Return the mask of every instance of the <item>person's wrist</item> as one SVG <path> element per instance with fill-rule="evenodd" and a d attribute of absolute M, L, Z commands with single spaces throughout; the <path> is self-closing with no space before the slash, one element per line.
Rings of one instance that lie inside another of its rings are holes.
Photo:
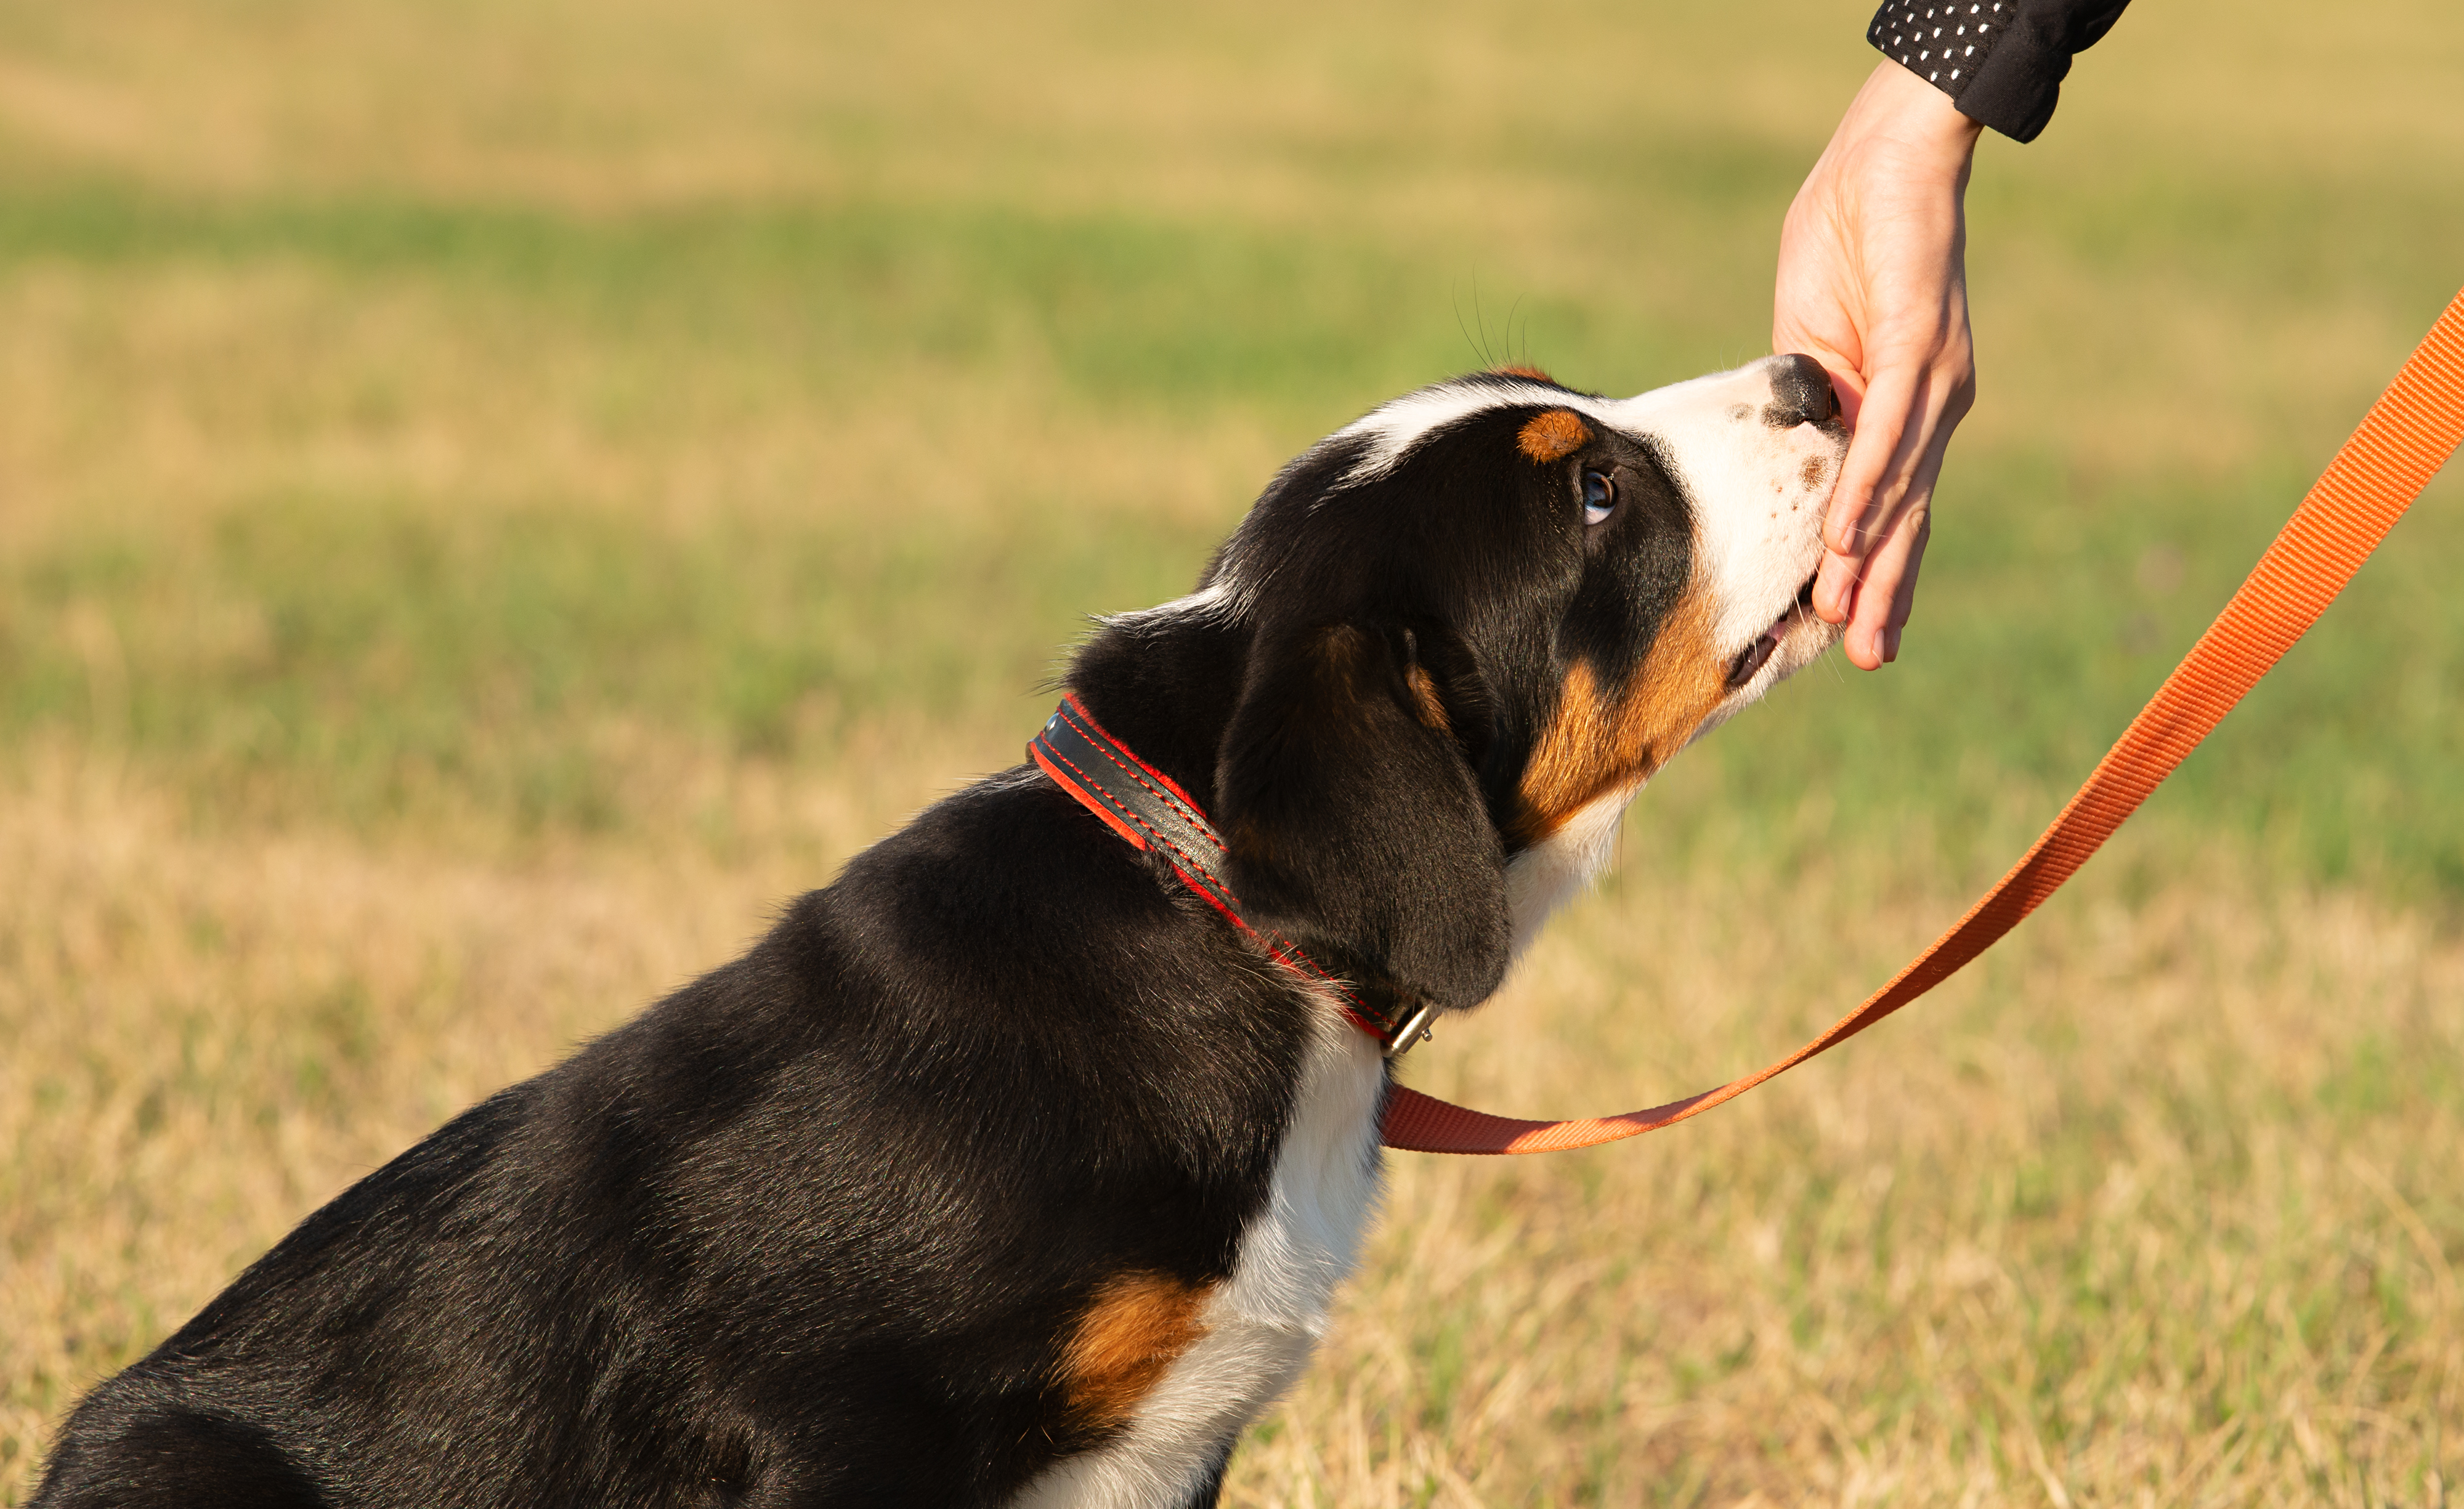
<path fill-rule="evenodd" d="M 1850 109 L 1866 133 L 1890 137 L 1947 166 L 1966 169 L 1984 126 L 1961 112 L 1948 95 L 1904 66 L 1887 58 L 1879 63 Z"/>

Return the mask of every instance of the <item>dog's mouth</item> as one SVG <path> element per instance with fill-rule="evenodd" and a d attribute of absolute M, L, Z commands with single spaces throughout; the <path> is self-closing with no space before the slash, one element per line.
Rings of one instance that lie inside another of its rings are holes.
<path fill-rule="evenodd" d="M 1726 689 L 1732 692 L 1744 686 L 1778 650 L 1790 629 L 1810 613 L 1815 578 L 1809 575 L 1793 601 L 1764 632 L 1732 662 L 1726 679 Z"/>

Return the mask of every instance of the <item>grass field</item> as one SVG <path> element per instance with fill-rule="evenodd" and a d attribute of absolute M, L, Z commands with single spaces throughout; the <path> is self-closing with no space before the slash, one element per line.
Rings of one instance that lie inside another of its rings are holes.
<path fill-rule="evenodd" d="M 1857 7 L 1655 4 L 809 7 L 778 0 L 0 0 L 0 1503 L 25 1496 L 48 1432 L 83 1387 L 143 1352 L 311 1208 L 459 1108 L 734 952 L 775 908 L 940 791 L 1014 761 L 1083 616 L 1174 596 L 1284 457 L 1397 389 L 1508 356 L 1621 393 L 1761 354 L 1778 215 L 1868 60 Z M 2071 890 L 1960 983 L 1824 1062 L 1645 1143 L 1511 1165 L 1398 1156 L 1385 1222 L 1317 1367 L 1237 1456 L 1227 1502 L 1261 1504 L 2444 1504 L 2464 1462 L 2464 488 L 2450 471 L 2322 625 Z M 1984 144 L 1970 207 L 1984 396 L 1952 456 L 1917 622 L 1888 672 L 1818 667 L 1661 776 L 1629 820 L 1621 861 L 1485 1013 L 1413 1057 L 1412 1082 L 1508 1112 L 1568 1114 L 1664 1100 L 1770 1058 L 1866 993 L 2016 854 L 2211 614 L 2464 273 L 2464 16 L 2447 0 L 2354 0 L 2329 28 L 2284 0 L 2149 0 L 2082 62 L 2044 140 Z"/>

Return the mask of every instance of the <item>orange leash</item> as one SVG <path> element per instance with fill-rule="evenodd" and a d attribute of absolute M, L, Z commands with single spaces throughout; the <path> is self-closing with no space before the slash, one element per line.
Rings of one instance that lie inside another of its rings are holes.
<path fill-rule="evenodd" d="M 2458 293 L 2220 614 L 2033 847 L 1963 918 L 1852 1014 L 1783 1061 L 1718 1088 L 1651 1108 L 1604 1118 L 1551 1122 L 1506 1118 L 1462 1107 L 1397 1085 L 1389 1098 L 1383 1127 L 1385 1145 L 1404 1150 L 1481 1154 L 1544 1152 L 1594 1146 L 1670 1126 L 1725 1102 L 1836 1045 L 1925 994 L 1999 940 L 2068 879 L 2320 617 L 2464 437 L 2464 293 Z"/>

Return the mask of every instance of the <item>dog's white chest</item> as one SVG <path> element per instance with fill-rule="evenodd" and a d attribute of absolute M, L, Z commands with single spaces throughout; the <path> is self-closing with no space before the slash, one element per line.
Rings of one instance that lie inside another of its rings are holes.
<path fill-rule="evenodd" d="M 1377 1044 L 1338 1018 L 1326 1023 L 1303 1076 L 1293 1124 L 1277 1161 L 1267 1211 L 1245 1232 L 1232 1279 L 1216 1292 L 1203 1314 L 1205 1332 L 1154 1387 L 1121 1434 L 1101 1449 L 1063 1462 L 1032 1483 L 1017 1501 L 1020 1509 L 1149 1509 L 1180 1503 L 1202 1480 L 1222 1446 L 1300 1375 L 1324 1331 L 1335 1290 L 1352 1272 L 1381 1185 L 1375 1117 L 1385 1073 Z"/>

